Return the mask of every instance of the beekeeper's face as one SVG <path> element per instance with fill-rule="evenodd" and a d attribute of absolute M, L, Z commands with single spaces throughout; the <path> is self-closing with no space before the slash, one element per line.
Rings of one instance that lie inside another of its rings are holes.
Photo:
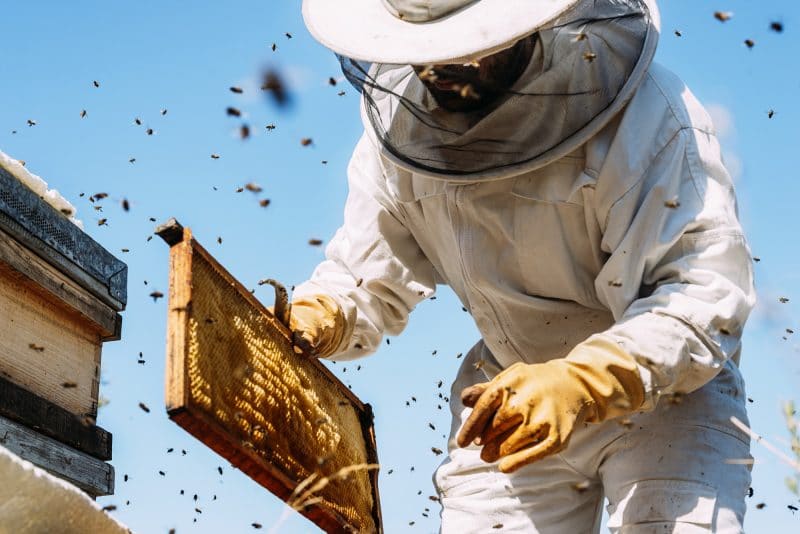
<path fill-rule="evenodd" d="M 468 64 L 420 66 L 414 66 L 414 70 L 423 83 L 427 87 L 439 106 L 449 111 L 457 112 L 476 111 L 496 101 L 512 87 L 529 63 L 535 44 L 535 36 L 530 36 L 519 41 L 510 48 Z"/>

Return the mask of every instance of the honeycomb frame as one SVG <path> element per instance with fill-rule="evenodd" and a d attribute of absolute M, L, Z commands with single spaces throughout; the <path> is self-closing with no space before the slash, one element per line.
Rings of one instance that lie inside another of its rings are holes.
<path fill-rule="evenodd" d="M 377 454 L 371 406 L 363 403 L 316 358 L 293 350 L 290 331 L 192 237 L 191 230 L 179 228 L 181 232 L 171 245 L 166 378 L 166 407 L 170 419 L 328 533 L 361 532 L 382 532 L 378 487 Z"/>

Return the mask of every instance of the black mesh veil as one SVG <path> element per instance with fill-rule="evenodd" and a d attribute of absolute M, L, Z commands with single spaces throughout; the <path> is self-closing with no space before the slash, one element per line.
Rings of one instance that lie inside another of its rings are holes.
<path fill-rule="evenodd" d="M 449 111 L 440 106 L 412 66 L 370 63 L 339 56 L 345 76 L 362 94 L 362 113 L 366 127 L 383 147 L 385 155 L 401 166 L 430 176 L 459 181 L 488 180 L 543 165 L 574 150 L 601 127 L 626 104 L 641 81 L 654 55 L 658 32 L 644 0 L 584 0 L 566 15 L 544 28 L 540 28 L 528 39 L 536 39 L 531 58 L 514 84 L 488 106 L 473 111 Z"/>

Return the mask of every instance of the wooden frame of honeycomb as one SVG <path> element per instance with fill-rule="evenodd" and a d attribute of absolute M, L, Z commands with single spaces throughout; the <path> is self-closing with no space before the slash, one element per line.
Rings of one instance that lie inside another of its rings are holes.
<path fill-rule="evenodd" d="M 327 532 L 383 532 L 377 483 L 377 455 L 371 407 L 363 403 L 316 358 L 294 351 L 289 330 L 239 282 L 232 277 L 192 236 L 191 231 L 172 221 L 157 231 L 171 246 L 166 381 L 166 401 L 169 418 Z"/>

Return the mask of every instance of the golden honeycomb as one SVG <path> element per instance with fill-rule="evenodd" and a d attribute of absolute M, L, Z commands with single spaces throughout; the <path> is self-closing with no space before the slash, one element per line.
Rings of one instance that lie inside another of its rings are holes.
<path fill-rule="evenodd" d="M 369 471 L 363 468 L 369 461 L 360 412 L 343 391 L 344 386 L 323 371 L 317 363 L 293 351 L 291 344 L 276 326 L 273 318 L 254 305 L 202 255 L 194 253 L 191 263 L 191 303 L 187 308 L 188 316 L 186 346 L 185 375 L 189 409 L 202 413 L 302 489 L 313 488 L 313 494 L 297 491 L 299 499 L 289 503 L 300 509 L 308 503 L 327 509 L 346 520 L 348 530 L 374 533 L 377 529 L 374 513 L 375 499 Z"/>

